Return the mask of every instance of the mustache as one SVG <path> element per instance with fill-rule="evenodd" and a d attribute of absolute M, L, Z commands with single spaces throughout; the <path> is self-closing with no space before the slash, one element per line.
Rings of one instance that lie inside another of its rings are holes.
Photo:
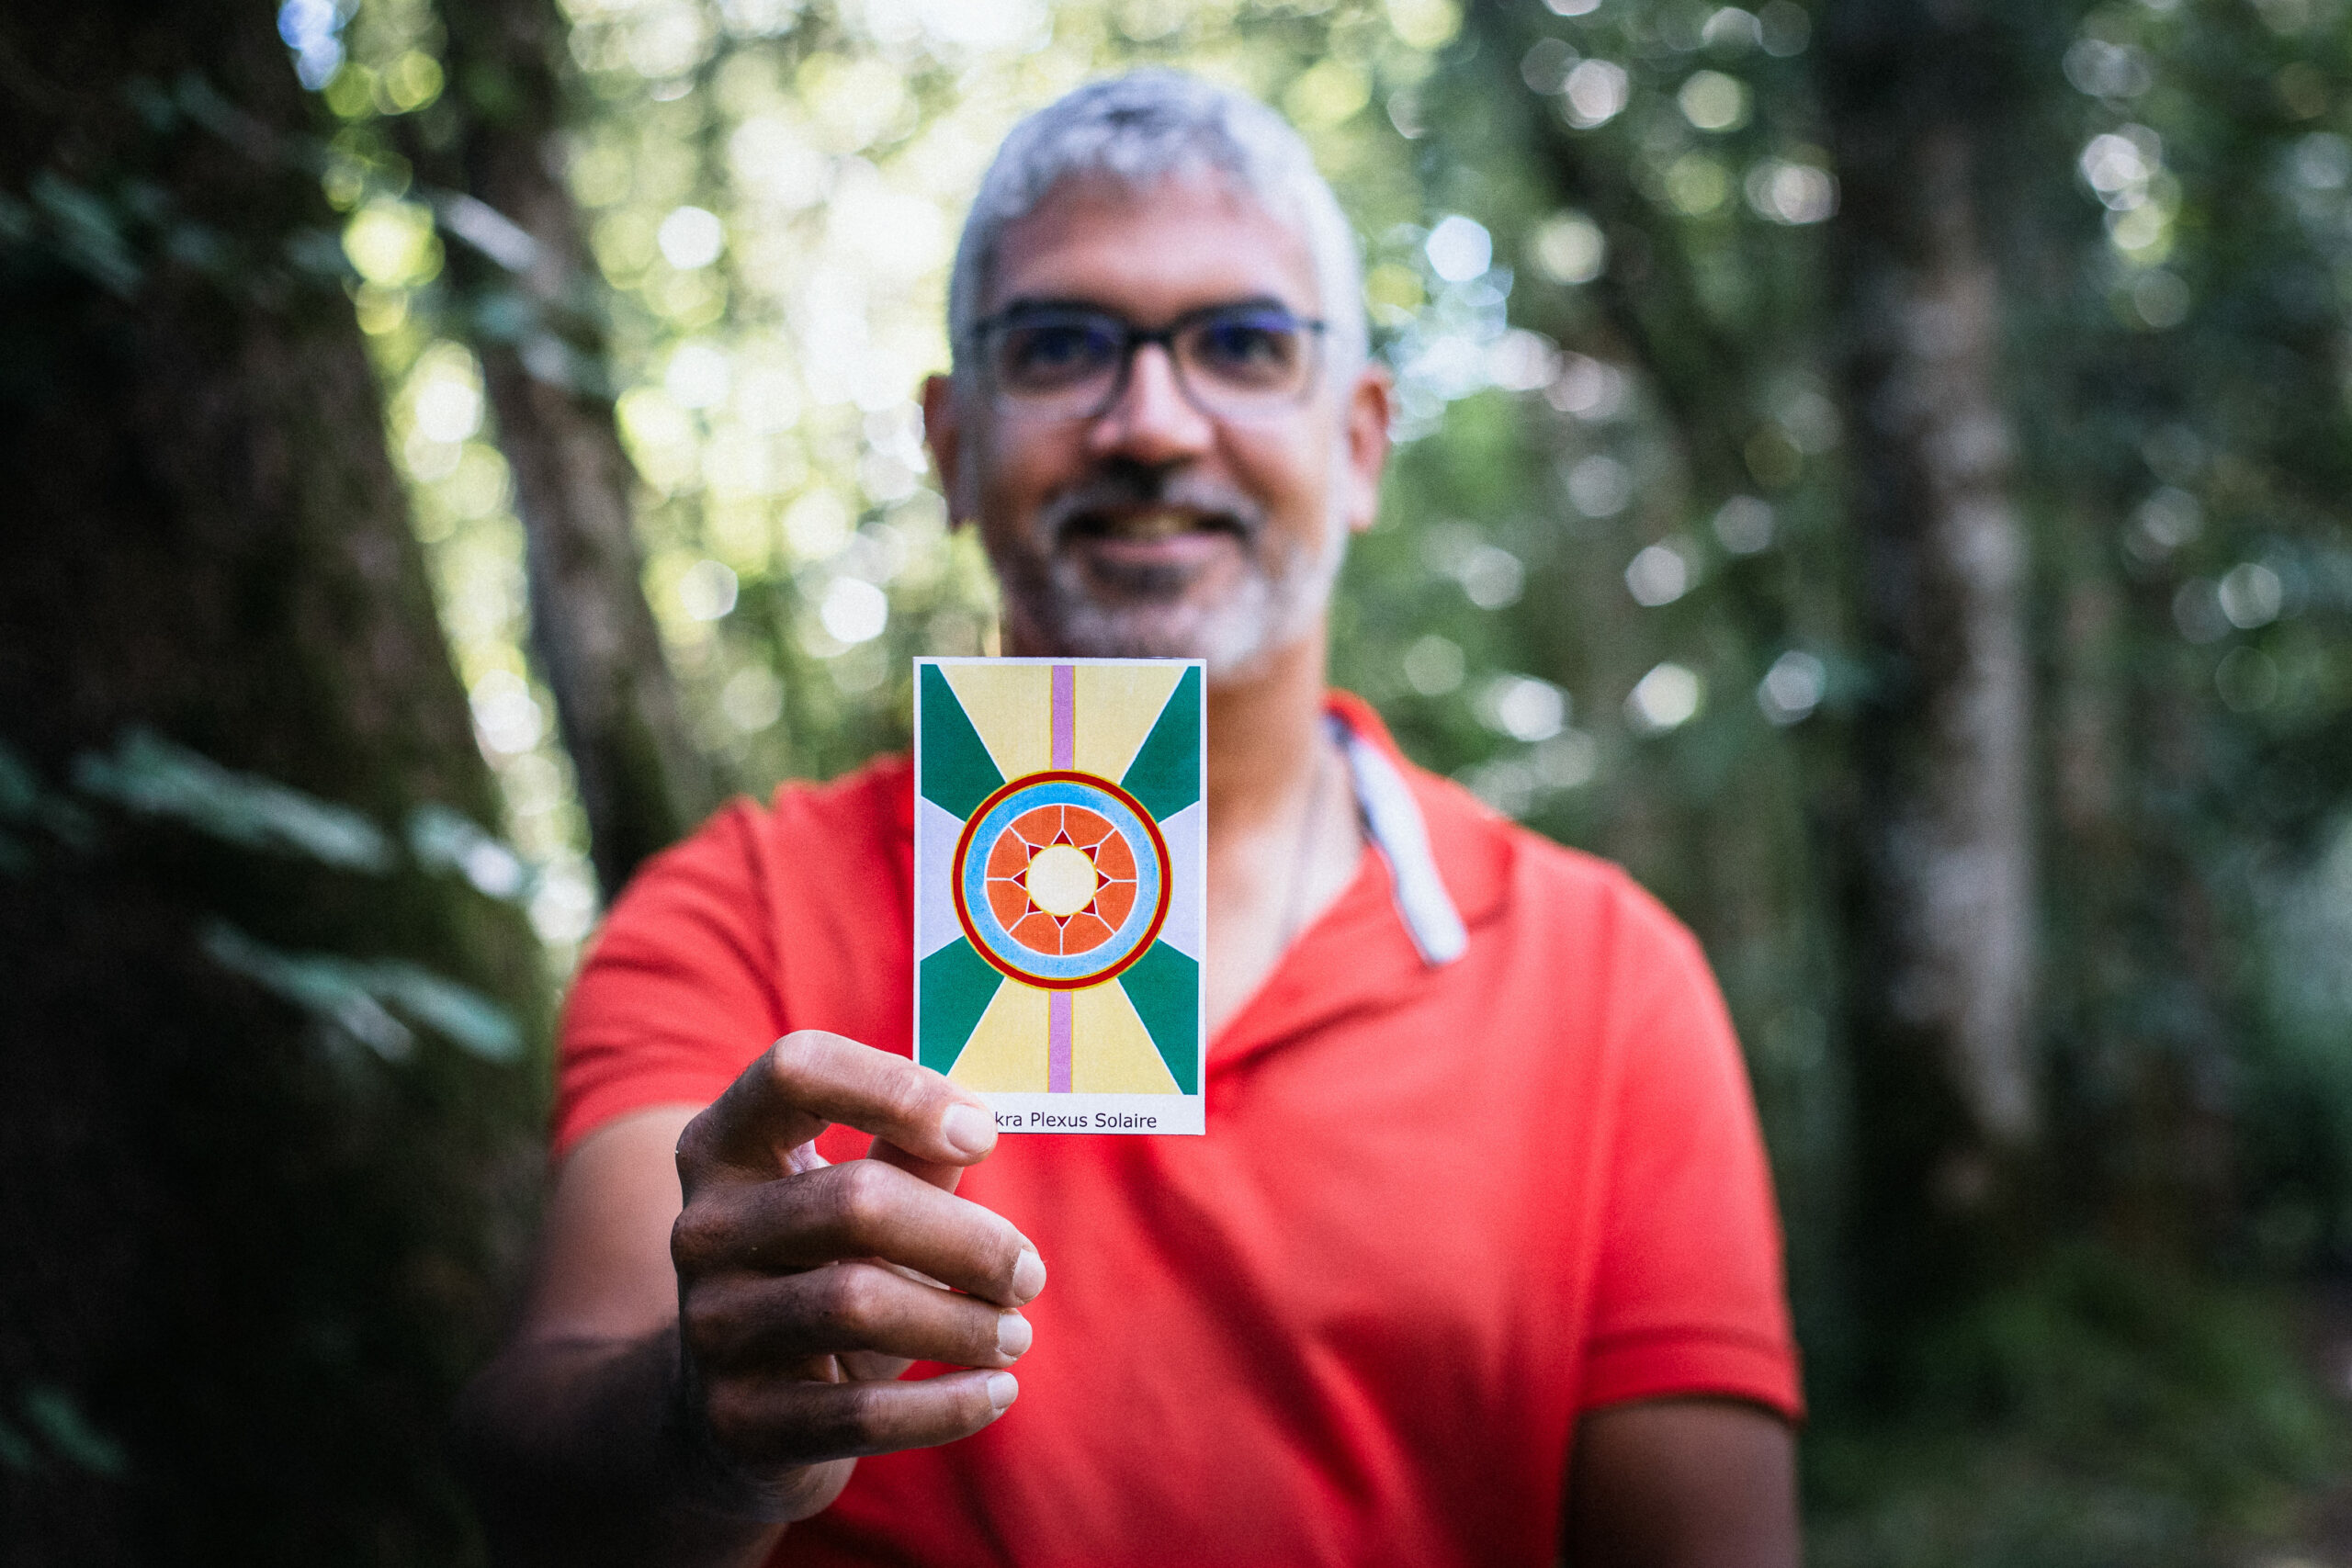
<path fill-rule="evenodd" d="M 1134 464 L 1107 465 L 1046 502 L 1038 513 L 1038 536 L 1048 547 L 1057 547 L 1091 521 L 1121 513 L 1162 509 L 1194 513 L 1212 527 L 1225 527 L 1238 534 L 1245 544 L 1254 544 L 1264 528 L 1264 513 L 1249 496 L 1234 489 L 1177 470 Z"/>

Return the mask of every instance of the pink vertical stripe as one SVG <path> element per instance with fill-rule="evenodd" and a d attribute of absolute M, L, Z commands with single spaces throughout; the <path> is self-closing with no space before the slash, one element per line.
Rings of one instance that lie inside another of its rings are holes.
<path fill-rule="evenodd" d="M 1069 771 L 1074 767 L 1075 741 L 1075 668 L 1069 664 L 1056 664 L 1051 670 L 1051 768 Z M 1066 1094 L 1071 1092 L 1072 1065 L 1072 996 L 1068 990 L 1048 991 L 1048 1092 Z"/>
<path fill-rule="evenodd" d="M 1075 671 L 1072 665 L 1056 664 L 1051 671 L 1051 767 L 1056 770 L 1071 770 L 1074 766 L 1075 705 Z"/>
<path fill-rule="evenodd" d="M 1048 992 L 1049 1025 L 1048 1092 L 1071 1093 L 1072 1056 L 1072 997 L 1069 991 L 1057 989 Z M 1057 675 L 1068 667 L 1058 667 Z"/>

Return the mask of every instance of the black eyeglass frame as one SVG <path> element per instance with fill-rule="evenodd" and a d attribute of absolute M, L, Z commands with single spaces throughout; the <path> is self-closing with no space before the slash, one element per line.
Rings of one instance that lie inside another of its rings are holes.
<path fill-rule="evenodd" d="M 1023 302 L 975 322 L 967 337 L 983 381 L 999 393 L 987 351 L 989 338 L 1011 327 L 1060 319 L 1104 323 L 1118 330 L 1119 348 L 1116 368 L 1100 402 L 1084 412 L 1057 416 L 1071 422 L 1091 422 L 1115 405 L 1129 385 L 1136 351 L 1147 344 L 1157 344 L 1166 353 L 1178 390 L 1196 412 L 1212 420 L 1231 420 L 1237 416 L 1205 404 L 1188 380 L 1175 340 L 1188 329 L 1224 316 L 1255 313 L 1263 316 L 1280 315 L 1289 326 L 1306 334 L 1315 354 L 1298 391 L 1269 406 L 1293 409 L 1308 401 L 1322 376 L 1322 344 L 1329 327 L 1327 320 L 1297 316 L 1275 300 L 1238 300 L 1200 307 L 1182 313 L 1156 330 L 1140 328 L 1115 312 L 1096 306 L 1076 303 Z M 1016 394 L 1010 400 L 1017 404 L 1029 400 Z"/>

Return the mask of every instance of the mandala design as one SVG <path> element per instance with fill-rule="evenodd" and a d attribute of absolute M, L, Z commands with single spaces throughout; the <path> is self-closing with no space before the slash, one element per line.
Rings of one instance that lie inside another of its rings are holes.
<path fill-rule="evenodd" d="M 916 672 L 915 931 L 917 1060 L 972 1089 L 1004 1094 L 1197 1096 L 1201 1089 L 1204 698 L 1203 667 L 1188 660 L 918 660 Z"/>
<path fill-rule="evenodd" d="M 1150 947 L 1166 918 L 1170 875 L 1168 848 L 1148 814 L 1118 786 L 1083 773 L 1058 771 L 1026 775 L 998 789 L 967 820 L 951 870 L 957 916 L 975 950 L 1006 976 L 1048 990 L 1095 986 L 1118 975 Z"/>

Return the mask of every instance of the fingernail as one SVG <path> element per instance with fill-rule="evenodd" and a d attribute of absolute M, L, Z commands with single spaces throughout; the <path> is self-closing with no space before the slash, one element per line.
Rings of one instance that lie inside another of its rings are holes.
<path fill-rule="evenodd" d="M 941 1122 L 942 1135 L 949 1145 L 963 1153 L 976 1156 L 988 1152 L 997 1139 L 993 1117 L 986 1111 L 969 1105 L 956 1104 L 945 1111 Z"/>
<path fill-rule="evenodd" d="M 1017 1301 L 1024 1303 L 1035 1297 L 1044 1288 L 1046 1279 L 1046 1270 L 1038 1255 L 1033 1248 L 1023 1248 L 1016 1263 L 1012 1280 L 1012 1292 Z"/>
<path fill-rule="evenodd" d="M 998 1372 L 988 1378 L 987 1387 L 989 1397 L 996 1411 L 1001 1413 L 1013 1403 L 1019 1393 L 1017 1381 L 1011 1373 Z"/>
<path fill-rule="evenodd" d="M 999 1354 L 1009 1359 L 1022 1356 L 1031 1346 L 1034 1339 L 1034 1327 L 1026 1319 L 1015 1313 L 1003 1313 L 1000 1317 L 997 1334 L 997 1348 Z"/>

